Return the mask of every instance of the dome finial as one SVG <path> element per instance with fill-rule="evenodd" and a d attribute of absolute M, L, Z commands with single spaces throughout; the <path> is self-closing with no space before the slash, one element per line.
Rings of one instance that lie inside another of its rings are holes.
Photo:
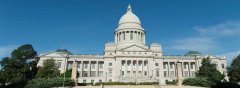
<path fill-rule="evenodd" d="M 129 3 L 127 11 L 132 11 L 130 3 Z"/>

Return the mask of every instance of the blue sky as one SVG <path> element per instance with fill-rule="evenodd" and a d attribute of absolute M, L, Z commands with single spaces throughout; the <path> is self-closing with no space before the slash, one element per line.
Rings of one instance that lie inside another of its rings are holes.
<path fill-rule="evenodd" d="M 114 30 L 116 29 L 119 19 L 126 11 L 128 3 L 131 3 L 133 11 L 140 19 L 144 28 L 145 28 L 147 34 L 146 39 L 147 44 L 155 42 L 160 43 L 162 46 L 164 51 L 164 55 L 182 55 L 191 50 L 197 50 L 203 53 L 224 56 L 228 56 L 228 62 L 230 62 L 233 57 L 240 53 L 240 0 L 161 0 L 0 0 L 0 58 L 10 55 L 10 52 L 14 49 L 23 44 L 32 44 L 39 54 L 55 50 L 62 47 L 61 46 L 62 41 L 64 41 L 64 47 L 76 54 L 103 54 L 104 43 L 114 41 Z"/>

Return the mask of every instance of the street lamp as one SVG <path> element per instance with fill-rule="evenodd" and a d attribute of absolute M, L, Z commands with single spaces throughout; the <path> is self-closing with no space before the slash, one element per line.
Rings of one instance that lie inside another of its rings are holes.
<path fill-rule="evenodd" d="M 66 60 L 69 59 L 69 56 L 67 55 L 64 60 L 64 79 L 63 84 L 63 88 L 66 88 L 64 87 L 65 85 L 65 74 L 66 64 L 67 64 Z"/>

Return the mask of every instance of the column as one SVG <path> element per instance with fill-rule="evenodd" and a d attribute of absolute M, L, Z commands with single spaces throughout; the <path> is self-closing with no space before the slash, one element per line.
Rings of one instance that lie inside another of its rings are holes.
<path fill-rule="evenodd" d="M 76 80 L 77 78 L 77 64 L 74 60 L 72 67 L 72 70 L 71 79 Z"/>
<path fill-rule="evenodd" d="M 96 77 L 98 77 L 99 68 L 98 61 L 96 61 Z"/>
<path fill-rule="evenodd" d="M 189 75 L 188 75 L 190 78 L 191 74 L 191 64 L 192 63 L 188 62 L 188 69 L 189 73 L 188 71 Z"/>
<path fill-rule="evenodd" d="M 88 74 L 89 72 L 88 77 L 91 77 L 91 61 L 88 61 L 88 69 L 89 67 L 88 71 L 89 69 Z"/>
<path fill-rule="evenodd" d="M 123 65 L 125 65 L 125 69 L 124 73 L 126 73 L 124 75 L 126 78 L 127 74 L 127 60 L 125 60 L 125 64 Z"/>
<path fill-rule="evenodd" d="M 168 76 L 167 77 L 171 76 L 170 75 L 170 62 L 166 62 L 168 63 L 167 69 L 168 67 Z"/>
<path fill-rule="evenodd" d="M 139 67 L 138 64 L 139 66 L 139 61 L 137 59 L 136 61 L 136 73 L 135 77 L 138 77 L 139 71 Z"/>
<path fill-rule="evenodd" d="M 182 74 L 182 68 L 181 63 L 178 62 L 176 68 L 177 66 L 177 78 L 178 82 L 177 80 L 177 86 L 182 86 L 182 79 L 183 81 Z"/>

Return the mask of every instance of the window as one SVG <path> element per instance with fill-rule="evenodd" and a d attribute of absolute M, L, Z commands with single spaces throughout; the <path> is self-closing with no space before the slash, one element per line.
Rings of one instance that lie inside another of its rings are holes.
<path fill-rule="evenodd" d="M 112 82 L 112 79 L 109 79 L 109 82 Z"/>
<path fill-rule="evenodd" d="M 175 76 L 174 73 L 174 71 L 170 71 L 170 74 L 173 78 Z"/>
<path fill-rule="evenodd" d="M 123 40 L 125 40 L 125 32 L 123 32 Z"/>
<path fill-rule="evenodd" d="M 141 76 L 142 74 L 142 72 L 140 70 L 138 76 Z"/>
<path fill-rule="evenodd" d="M 187 64 L 184 64 L 184 69 L 187 69 Z"/>
<path fill-rule="evenodd" d="M 83 83 L 86 83 L 86 80 L 83 80 Z"/>
<path fill-rule="evenodd" d="M 88 64 L 86 62 L 84 65 L 85 68 L 88 68 Z"/>
<path fill-rule="evenodd" d="M 147 76 L 147 71 L 144 71 L 144 75 Z"/>
<path fill-rule="evenodd" d="M 112 66 L 112 63 L 109 63 L 109 66 Z"/>
<path fill-rule="evenodd" d="M 194 64 L 191 64 L 191 69 L 195 68 L 194 67 L 193 68 Z"/>
<path fill-rule="evenodd" d="M 61 66 L 61 62 L 58 62 L 57 67 L 60 68 Z"/>
<path fill-rule="evenodd" d="M 104 68 L 103 67 L 103 63 L 100 63 L 99 66 L 100 69 Z"/>
<path fill-rule="evenodd" d="M 102 81 L 100 78 L 99 82 L 101 83 Z"/>
<path fill-rule="evenodd" d="M 93 70 L 95 68 L 95 64 L 93 62 L 91 67 L 92 67 Z"/>
<path fill-rule="evenodd" d="M 94 83 L 94 80 L 91 80 L 91 83 Z"/>
<path fill-rule="evenodd" d="M 87 71 L 83 71 L 83 77 L 88 77 L 88 72 Z"/>
<path fill-rule="evenodd" d="M 90 76 L 93 77 L 97 76 L 96 75 L 96 71 L 91 71 L 91 72 Z"/>
<path fill-rule="evenodd" d="M 133 40 L 133 31 L 131 31 L 130 35 L 130 39 Z"/>
<path fill-rule="evenodd" d="M 136 74 L 136 71 L 133 71 L 133 75 L 135 78 Z"/>
<path fill-rule="evenodd" d="M 220 64 L 222 65 L 222 68 L 224 68 L 224 64 Z"/>
<path fill-rule="evenodd" d="M 80 64 L 81 66 L 80 62 L 77 62 L 77 68 L 80 68 Z"/>
<path fill-rule="evenodd" d="M 109 77 L 112 77 L 112 69 L 109 69 Z"/>
<path fill-rule="evenodd" d="M 155 63 L 155 66 L 158 66 L 158 63 Z"/>
<path fill-rule="evenodd" d="M 156 76 L 159 77 L 159 70 L 156 71 Z"/>
<path fill-rule="evenodd" d="M 123 70 L 121 74 L 122 74 L 123 77 L 124 75 L 124 71 Z"/>
<path fill-rule="evenodd" d="M 164 77 L 167 77 L 167 71 L 164 71 Z"/>
<path fill-rule="evenodd" d="M 166 69 L 167 67 L 167 63 L 165 62 L 163 62 L 163 68 Z"/>
<path fill-rule="evenodd" d="M 188 71 L 184 71 L 184 76 L 187 77 L 188 77 Z"/>
<path fill-rule="evenodd" d="M 72 67 L 72 63 L 74 62 L 69 62 L 68 65 L 68 69 L 71 69 Z"/>
<path fill-rule="evenodd" d="M 191 73 L 192 75 L 190 76 L 195 76 L 195 71 L 192 71 Z"/>
<path fill-rule="evenodd" d="M 127 77 L 130 77 L 130 71 L 127 71 Z"/>
<path fill-rule="evenodd" d="M 170 64 L 170 69 L 173 69 L 174 64 L 172 64 L 174 63 Z"/>
<path fill-rule="evenodd" d="M 103 77 L 103 71 L 99 71 L 99 77 Z"/>

